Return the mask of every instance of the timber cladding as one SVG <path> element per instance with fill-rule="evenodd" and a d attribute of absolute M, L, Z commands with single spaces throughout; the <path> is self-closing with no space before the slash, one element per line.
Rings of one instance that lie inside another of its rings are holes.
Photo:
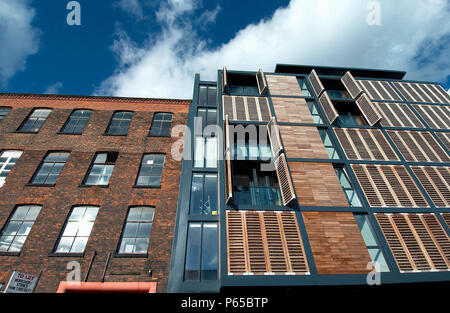
<path fill-rule="evenodd" d="M 269 91 L 271 95 L 299 96 L 303 95 L 296 77 L 294 76 L 269 75 L 266 75 L 267 82 L 269 87 Z"/>
<path fill-rule="evenodd" d="M 436 271 L 441 270 L 446 271 L 450 269 L 450 239 L 440 223 L 434 214 L 427 213 L 423 214 L 407 213 L 399 213 L 391 214 L 377 213 L 375 216 L 386 239 L 401 272 L 420 271 Z"/>
<path fill-rule="evenodd" d="M 279 127 L 284 147 L 288 158 L 301 158 L 328 159 L 329 157 L 316 127 L 293 126 L 281 125 Z"/>
<path fill-rule="evenodd" d="M 314 123 L 314 121 L 307 104 L 306 100 L 302 98 L 293 98 L 271 97 L 272 101 L 277 118 L 278 122 L 301 123 Z"/>
<path fill-rule="evenodd" d="M 300 275 L 309 274 L 309 268 L 306 259 L 302 241 L 295 213 L 296 212 L 282 211 L 226 211 L 227 239 L 227 253 L 228 275 L 246 275 L 250 274 L 259 275 Z"/>
<path fill-rule="evenodd" d="M 348 212 L 302 212 L 303 217 L 312 251 L 314 260 L 318 274 L 363 274 L 369 272 L 367 266 L 371 259 L 356 221 L 352 213 Z"/>
<path fill-rule="evenodd" d="M 331 163 L 321 163 L 295 162 L 289 161 L 289 165 L 293 181 L 299 204 L 302 206 L 341 206 L 345 207 L 349 206 L 348 201 L 344 193 L 333 166 Z"/>
<path fill-rule="evenodd" d="M 35 292 L 55 292 L 68 273 L 67 263 L 76 260 L 81 266 L 81 279 L 84 279 L 93 256 L 96 251 L 87 282 L 100 282 L 108 255 L 112 253 L 105 277 L 105 282 L 157 282 L 157 292 L 164 292 L 167 284 L 181 168 L 182 163 L 171 158 L 171 146 L 178 138 L 148 136 L 154 112 L 173 112 L 173 126 L 186 123 L 189 102 L 148 100 L 105 99 L 101 98 L 28 96 L 11 98 L 0 100 L 0 104 L 13 108 L 0 124 L 0 150 L 9 149 L 23 150 L 23 154 L 7 177 L 5 185 L 0 189 L 0 228 L 6 223 L 16 205 L 29 204 L 42 205 L 41 210 L 19 255 L 0 255 L 0 283 L 6 284 L 13 270 L 37 275 L 43 271 Z M 83 255 L 59 256 L 52 253 L 71 208 L 77 205 L 99 206 L 99 211 Z M 156 207 L 147 255 L 140 257 L 120 257 L 114 254 L 117 250 L 129 207 L 142 205 Z M 41 162 L 49 150 L 71 152 L 54 186 L 43 187 L 27 185 Z M 90 186 L 80 186 L 97 151 L 118 151 L 118 156 L 108 187 Z M 144 153 L 162 153 L 166 156 L 160 188 L 133 188 Z M 58 133 L 73 109 L 92 108 L 92 114 L 81 135 L 66 135 Z M 34 107 L 47 107 L 53 110 L 37 134 L 14 133 Z M 134 111 L 127 136 L 103 136 L 115 109 Z"/>

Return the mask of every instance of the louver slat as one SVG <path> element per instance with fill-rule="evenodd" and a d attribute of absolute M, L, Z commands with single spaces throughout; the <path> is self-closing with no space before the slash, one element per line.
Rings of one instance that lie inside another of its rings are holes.
<path fill-rule="evenodd" d="M 441 147 L 434 138 L 429 132 L 421 132 L 421 134 L 425 139 L 429 145 L 430 147 L 431 145 L 433 152 L 440 158 L 436 161 L 449 162 L 450 160 L 450 159 L 448 155 Z"/>
<path fill-rule="evenodd" d="M 292 182 L 289 173 L 286 160 L 284 153 L 281 153 L 275 160 L 275 166 L 280 187 L 281 195 L 282 195 L 283 205 L 287 205 L 290 203 L 296 198 Z"/>
<path fill-rule="evenodd" d="M 450 150 L 450 133 L 446 133 L 436 132 L 436 134 L 445 147 L 449 150 Z"/>
<path fill-rule="evenodd" d="M 358 130 L 352 129 L 348 129 L 347 132 L 353 143 L 354 148 L 355 147 L 359 154 L 361 159 L 369 160 L 372 158 L 371 157 L 358 134 L 359 132 Z"/>
<path fill-rule="evenodd" d="M 260 68 L 256 75 L 257 84 L 258 84 L 259 93 L 263 95 L 264 94 L 266 94 L 267 90 L 267 83 L 262 68 Z"/>
<path fill-rule="evenodd" d="M 377 111 L 372 103 L 366 94 L 361 94 L 361 95 L 356 101 L 357 105 L 361 112 L 363 114 L 370 126 L 373 126 L 382 119 L 382 117 L 378 111 Z"/>
<path fill-rule="evenodd" d="M 238 96 L 236 96 L 235 99 L 236 115 L 236 119 L 238 120 L 245 121 L 247 120 L 245 107 L 244 102 L 244 97 Z"/>
<path fill-rule="evenodd" d="M 317 97 L 319 97 L 325 89 L 322 84 L 315 70 L 312 70 L 308 77 L 308 80 L 314 91 Z"/>
<path fill-rule="evenodd" d="M 449 104 L 450 104 L 450 96 L 444 89 L 441 85 L 429 85 L 431 86 L 445 99 L 444 103 Z"/>
<path fill-rule="evenodd" d="M 380 198 L 372 185 L 371 180 L 365 171 L 363 166 L 356 164 L 352 164 L 351 166 L 357 178 L 370 205 L 370 206 L 375 207 L 380 207 L 383 205 Z"/>
<path fill-rule="evenodd" d="M 399 160 L 398 156 L 396 154 L 382 132 L 378 130 L 373 130 L 372 133 L 378 143 L 385 154 L 388 160 Z"/>
<path fill-rule="evenodd" d="M 409 220 L 424 247 L 425 251 L 429 258 L 432 263 L 433 269 L 445 270 L 448 268 L 447 263 L 435 243 L 427 228 L 423 222 L 420 216 L 416 214 L 408 214 L 407 217 Z M 426 214 L 422 216 L 425 220 L 435 217 L 430 214 Z M 433 220 L 431 220 L 431 224 L 433 224 Z"/>
<path fill-rule="evenodd" d="M 225 200 L 228 205 L 232 205 L 233 201 L 233 187 L 232 176 L 231 157 L 232 153 L 231 148 L 231 135 L 228 114 L 225 118 L 225 125 L 224 129 L 225 139 L 225 158 L 224 162 L 225 188 Z"/>
<path fill-rule="evenodd" d="M 299 229 L 295 213 L 291 212 L 283 212 L 279 214 L 279 219 L 281 218 L 286 245 L 288 251 L 291 270 L 290 271 L 295 273 L 302 272 L 307 272 L 309 271 L 307 263 L 305 259 L 305 253 L 303 247 Z"/>
<path fill-rule="evenodd" d="M 389 136 L 390 136 L 393 141 L 395 145 L 399 150 L 402 155 L 407 161 L 410 160 L 414 160 L 413 156 L 410 153 L 406 147 L 406 146 L 400 138 L 399 133 L 394 131 L 388 131 Z"/>
<path fill-rule="evenodd" d="M 240 212 L 234 211 L 226 211 L 227 237 L 227 248 L 228 272 L 235 274 L 241 274 L 247 272 L 248 267 L 246 257 L 246 248 L 244 240 L 245 239 L 243 225 L 242 216 Z"/>
<path fill-rule="evenodd" d="M 414 270 L 413 263 L 405 249 L 402 242 L 387 215 L 378 213 L 375 216 L 393 255 L 400 270 L 401 271 L 410 271 Z"/>
<path fill-rule="evenodd" d="M 391 207 L 395 207 L 398 205 L 397 202 L 392 194 L 390 189 L 380 173 L 377 166 L 371 165 L 367 165 L 366 168 L 380 195 L 381 195 L 384 202 L 386 206 Z"/>
<path fill-rule="evenodd" d="M 399 176 L 413 200 L 414 200 L 415 204 L 415 206 L 422 207 L 429 207 L 423 196 L 414 182 L 406 170 L 405 167 L 401 166 L 394 166 L 394 170 L 395 169 L 398 176 Z"/>
<path fill-rule="evenodd" d="M 343 129 L 339 128 L 335 128 L 334 130 L 343 149 L 348 159 L 354 160 L 358 159 L 358 157 L 354 149 L 352 144 L 348 138 L 347 139 L 346 133 Z"/>
<path fill-rule="evenodd" d="M 348 71 L 342 78 L 341 80 L 344 85 L 349 93 L 353 99 L 356 99 L 363 91 L 363 90 L 356 82 L 356 81 L 350 72 Z"/>
<path fill-rule="evenodd" d="M 233 107 L 233 100 L 232 96 L 223 96 L 223 102 L 222 100 L 223 110 L 223 117 L 225 120 L 225 116 L 228 115 L 231 120 L 234 120 Z"/>
<path fill-rule="evenodd" d="M 320 98 L 319 97 L 319 101 L 323 109 L 330 124 L 331 124 L 336 120 L 339 115 L 336 110 L 329 97 L 327 93 L 328 92 L 324 92 Z"/>
<path fill-rule="evenodd" d="M 448 227 L 450 228 L 450 213 L 443 213 L 442 216 Z"/>
<path fill-rule="evenodd" d="M 450 239 L 441 225 L 434 214 L 422 214 L 422 218 L 424 222 L 427 226 L 433 237 L 443 256 L 445 261 L 446 261 L 447 269 L 450 269 Z"/>
<path fill-rule="evenodd" d="M 401 206 L 410 207 L 414 206 L 413 205 L 413 204 L 409 198 L 408 194 L 399 181 L 390 166 L 380 166 L 380 168 L 391 187 L 393 192 L 394 192 L 395 196 L 400 203 Z"/>
<path fill-rule="evenodd" d="M 397 229 L 409 252 L 418 270 L 430 270 L 431 267 L 426 257 L 407 222 L 405 218 L 402 214 L 393 214 L 392 219 L 395 224 Z"/>
<path fill-rule="evenodd" d="M 271 121 L 266 125 L 267 129 L 271 146 L 272 154 L 272 155 L 275 159 L 278 155 L 283 149 L 281 142 L 280 132 L 279 127 L 275 119 L 275 117 L 272 117 Z"/>
<path fill-rule="evenodd" d="M 399 95 L 397 93 L 391 86 L 388 82 L 384 81 L 380 81 L 380 82 L 382 85 L 388 92 L 393 99 L 397 101 L 401 101 L 401 99 Z"/>
<path fill-rule="evenodd" d="M 270 261 L 271 271 L 275 273 L 275 274 L 279 274 L 288 272 L 288 268 L 284 252 L 283 244 L 282 235 L 279 229 L 279 225 L 277 215 L 278 214 L 274 212 L 266 211 L 263 216 L 264 225 L 266 232 L 266 237 L 269 253 L 268 257 Z"/>
<path fill-rule="evenodd" d="M 271 115 L 267 98 L 265 97 L 259 97 L 258 100 L 260 110 L 261 114 L 261 120 L 264 121 L 270 121 L 271 117 Z"/>
<path fill-rule="evenodd" d="M 252 97 L 247 97 L 247 104 L 249 116 L 250 121 L 259 121 L 258 110 L 256 102 L 256 98 Z"/>
<path fill-rule="evenodd" d="M 371 152 L 373 156 L 372 160 L 385 160 L 385 159 L 382 153 L 375 142 L 371 135 L 371 134 L 375 133 L 371 130 L 364 130 L 362 129 L 358 131 L 365 142 L 370 152 Z"/>
<path fill-rule="evenodd" d="M 246 219 L 246 226 L 249 258 L 250 272 L 257 274 L 265 273 L 267 270 L 267 266 L 265 257 L 263 239 L 263 235 L 261 230 L 261 226 L 258 212 L 254 211 L 250 211 L 246 213 L 245 221 Z"/>
<path fill-rule="evenodd" d="M 223 93 L 227 93 L 228 92 L 228 88 L 227 73 L 227 68 L 224 66 L 222 70 L 222 91 Z"/>
<path fill-rule="evenodd" d="M 424 127 L 424 126 L 420 120 L 418 118 L 411 110 L 406 104 L 397 104 L 402 110 L 407 117 L 411 120 L 413 124 L 411 126 L 410 124 L 407 120 L 406 118 L 401 118 L 406 127 L 417 127 L 419 128 Z"/>
<path fill-rule="evenodd" d="M 433 183 L 436 187 L 440 194 L 443 201 L 443 205 L 445 206 L 449 206 L 450 204 L 450 187 L 448 183 L 443 180 L 442 179 L 438 172 L 436 167 L 430 167 L 426 166 L 428 167 L 423 167 L 423 168 L 430 178 Z"/>
<path fill-rule="evenodd" d="M 421 184 L 433 202 L 435 206 L 439 207 L 443 207 L 445 206 L 444 202 L 442 198 L 430 180 L 427 176 L 424 171 L 424 168 L 420 167 L 412 167 L 412 169 L 414 173 L 419 180 Z"/>

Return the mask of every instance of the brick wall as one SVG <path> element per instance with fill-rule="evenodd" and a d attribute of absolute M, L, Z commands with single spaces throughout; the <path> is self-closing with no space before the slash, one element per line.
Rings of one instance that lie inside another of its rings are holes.
<path fill-rule="evenodd" d="M 9 106 L 13 109 L 0 124 L 0 150 L 12 149 L 25 151 L 8 176 L 5 184 L 0 190 L 0 228 L 4 225 L 17 204 L 37 204 L 43 207 L 25 243 L 19 256 L 0 256 L 0 283 L 6 284 L 13 270 L 36 274 L 43 272 L 35 292 L 55 292 L 68 272 L 66 268 L 68 261 L 78 261 L 81 265 L 81 279 L 85 278 L 92 256 L 96 253 L 87 281 L 97 282 L 101 280 L 108 253 L 116 252 L 129 206 L 146 205 L 155 207 L 155 214 L 147 257 L 133 258 L 122 258 L 112 255 L 104 281 L 117 282 L 131 281 L 138 282 L 158 281 L 157 292 L 165 292 L 167 282 L 181 168 L 181 162 L 173 160 L 170 153 L 172 145 L 178 138 L 168 138 L 148 137 L 154 112 L 173 112 L 173 125 L 186 124 L 189 101 L 85 97 L 66 97 L 19 95 L 0 95 L 0 106 Z M 83 257 L 64 257 L 48 256 L 54 248 L 68 214 L 73 205 L 98 205 L 99 211 Z M 26 186 L 48 150 L 65 150 L 71 153 L 54 187 L 40 187 Z M 108 187 L 80 187 L 94 155 L 97 151 L 118 151 L 119 155 Z M 166 153 L 161 188 L 133 188 L 138 172 L 143 153 Z M 89 109 L 94 110 L 82 135 L 68 135 L 58 134 L 73 109 Z M 53 108 L 38 134 L 23 134 L 14 132 L 33 109 L 39 107 Z M 114 110 L 129 110 L 134 112 L 127 136 L 103 136 Z"/>

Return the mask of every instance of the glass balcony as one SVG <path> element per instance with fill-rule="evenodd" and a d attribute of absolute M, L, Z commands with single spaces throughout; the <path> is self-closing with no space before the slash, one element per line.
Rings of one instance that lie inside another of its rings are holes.
<path fill-rule="evenodd" d="M 247 205 L 258 206 L 262 205 L 271 206 L 282 206 L 281 195 L 280 191 L 278 187 L 253 187 L 235 186 L 234 194 L 236 201 L 235 203 L 239 205 Z"/>

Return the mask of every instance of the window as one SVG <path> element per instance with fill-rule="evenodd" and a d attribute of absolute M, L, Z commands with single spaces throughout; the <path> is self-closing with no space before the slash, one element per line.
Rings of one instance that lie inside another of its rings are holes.
<path fill-rule="evenodd" d="M 129 211 L 120 244 L 119 253 L 128 254 L 143 254 L 147 253 L 152 225 L 154 217 L 155 208 L 151 207 L 132 207 Z"/>
<path fill-rule="evenodd" d="M 49 115 L 51 111 L 50 109 L 35 109 L 29 117 L 28 117 L 19 130 L 21 132 L 38 132 L 41 127 Z"/>
<path fill-rule="evenodd" d="M 65 152 L 54 152 L 48 154 L 43 161 L 35 174 L 31 180 L 31 184 L 44 185 L 54 185 L 67 160 L 69 153 Z"/>
<path fill-rule="evenodd" d="M 172 124 L 173 115 L 170 113 L 155 113 L 152 123 L 151 129 L 150 132 L 150 136 L 163 137 L 170 137 Z"/>
<path fill-rule="evenodd" d="M 83 253 L 87 243 L 95 221 L 98 211 L 98 207 L 86 206 L 79 206 L 73 208 L 71 213 L 66 223 L 63 231 L 58 243 L 56 250 L 57 253 Z"/>
<path fill-rule="evenodd" d="M 188 233 L 186 257 L 185 268 L 185 280 L 217 280 L 218 258 L 218 244 L 217 223 L 213 222 L 190 222 L 188 228 Z"/>
<path fill-rule="evenodd" d="M 61 133 L 68 134 L 81 134 L 90 117 L 92 112 L 89 110 L 76 110 L 74 111 L 73 111 L 69 118 L 63 127 L 61 131 Z"/>
<path fill-rule="evenodd" d="M 0 122 L 2 121 L 4 117 L 8 114 L 11 109 L 12 108 L 6 107 L 0 107 Z"/>
<path fill-rule="evenodd" d="M 40 211 L 41 207 L 34 205 L 23 205 L 17 207 L 6 225 L 2 231 L 0 238 L 0 251 L 7 252 L 20 252 Z"/>
<path fill-rule="evenodd" d="M 218 183 L 217 178 L 217 174 L 212 174 L 194 173 L 192 179 L 191 195 L 190 210 L 190 214 L 213 215 L 217 215 L 218 206 L 217 205 L 217 185 Z"/>
<path fill-rule="evenodd" d="M 199 135 L 203 134 L 205 130 L 205 128 L 211 125 L 217 125 L 217 110 L 215 109 L 210 109 L 200 108 L 197 113 L 197 117 L 200 119 L 202 127 Z M 211 135 L 216 135 L 212 133 L 211 133 Z"/>
<path fill-rule="evenodd" d="M 6 178 L 9 173 L 15 165 L 18 160 L 21 156 L 22 155 L 22 151 L 18 151 L 8 150 L 9 151 L 4 151 L 0 153 L 0 188 L 4 185 Z"/>
<path fill-rule="evenodd" d="M 352 207 L 361 207 L 362 205 L 360 200 L 350 181 L 344 168 L 338 167 L 335 170 L 342 187 L 345 194 L 349 203 Z"/>
<path fill-rule="evenodd" d="M 326 129 L 322 128 L 318 128 L 319 133 L 323 142 L 330 159 L 340 159 L 340 157 L 337 151 L 332 142 L 328 132 Z"/>
<path fill-rule="evenodd" d="M 145 154 L 142 159 L 141 166 L 139 172 L 137 181 L 135 186 L 146 187 L 157 187 L 161 185 L 161 181 L 165 159 L 165 155 L 159 154 Z"/>
<path fill-rule="evenodd" d="M 217 87 L 215 86 L 200 85 L 199 93 L 198 104 L 199 105 L 217 106 Z"/>
<path fill-rule="evenodd" d="M 380 245 L 375 235 L 373 228 L 368 219 L 367 214 L 353 214 L 359 227 L 363 238 L 368 250 L 373 263 L 374 263 L 377 271 L 384 272 L 389 272 L 389 268 L 387 264 L 384 256 L 381 250 Z M 379 268 L 377 268 L 378 264 Z"/>
<path fill-rule="evenodd" d="M 318 111 L 314 101 L 312 100 L 306 100 L 308 107 L 310 111 L 315 124 L 324 124 L 324 123 Z"/>
<path fill-rule="evenodd" d="M 131 112 L 115 112 L 111 120 L 107 130 L 106 133 L 108 135 L 127 135 L 133 113 Z"/>
<path fill-rule="evenodd" d="M 302 95 L 306 97 L 311 97 L 311 94 L 306 84 L 306 79 L 304 78 L 297 78 L 299 85 L 301 89 Z"/>
<path fill-rule="evenodd" d="M 101 185 L 105 186 L 109 184 L 109 181 L 111 177 L 118 154 L 117 152 L 107 152 L 103 153 L 97 153 L 92 164 L 84 184 L 87 185 Z"/>
<path fill-rule="evenodd" d="M 194 166 L 198 168 L 217 168 L 217 137 L 195 137 L 194 158 Z"/>

